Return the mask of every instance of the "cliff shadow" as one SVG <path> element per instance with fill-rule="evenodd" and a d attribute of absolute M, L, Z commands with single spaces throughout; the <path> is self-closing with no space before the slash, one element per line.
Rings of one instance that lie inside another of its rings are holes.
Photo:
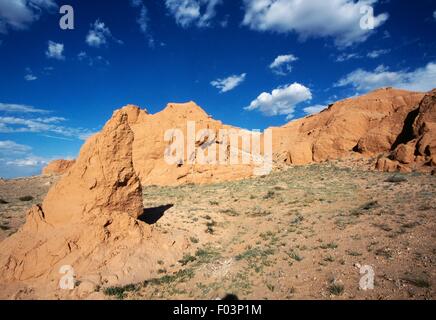
<path fill-rule="evenodd" d="M 138 217 L 138 221 L 139 220 L 146 223 L 150 225 L 152 225 L 156 223 L 162 218 L 166 211 L 173 207 L 175 205 L 173 204 L 166 204 L 168 205 L 163 205 L 158 207 L 148 208 L 144 209 L 142 214 Z"/>

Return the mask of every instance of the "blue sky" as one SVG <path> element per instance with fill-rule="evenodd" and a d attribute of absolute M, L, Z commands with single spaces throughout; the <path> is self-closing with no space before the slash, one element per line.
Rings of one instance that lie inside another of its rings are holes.
<path fill-rule="evenodd" d="M 0 176 L 8 178 L 38 173 L 44 164 L 54 158 L 75 158 L 87 135 L 99 130 L 115 109 L 129 103 L 136 104 L 152 113 L 160 111 L 169 102 L 183 102 L 193 100 L 215 118 L 232 125 L 253 129 L 282 125 L 288 121 L 318 111 L 333 101 L 369 91 L 382 86 L 394 86 L 412 90 L 427 91 L 436 86 L 436 3 L 431 0 L 408 1 L 368 0 L 306 0 L 122 0 L 116 1 L 94 0 L 0 0 Z M 74 30 L 61 30 L 59 8 L 66 3 L 74 8 Z M 362 5 L 373 7 L 373 28 L 368 29 L 365 18 L 368 11 L 360 11 Z"/>

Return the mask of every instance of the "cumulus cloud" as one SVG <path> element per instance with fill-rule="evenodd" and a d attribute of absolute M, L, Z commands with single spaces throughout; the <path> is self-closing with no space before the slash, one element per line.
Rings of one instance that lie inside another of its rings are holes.
<path fill-rule="evenodd" d="M 378 66 L 374 71 L 367 71 L 362 69 L 358 69 L 350 73 L 338 81 L 335 85 L 337 87 L 351 86 L 360 91 L 369 91 L 383 87 L 392 87 L 423 92 L 428 91 L 436 87 L 436 62 L 432 62 L 421 68 L 418 68 L 412 71 L 403 70 L 397 71 L 391 71 L 386 67 L 382 65 Z"/>
<path fill-rule="evenodd" d="M 91 28 L 88 33 L 86 37 L 86 42 L 89 46 L 98 48 L 107 44 L 109 40 L 112 40 L 122 45 L 122 41 L 115 38 L 112 34 L 110 30 L 105 24 L 105 23 L 97 19 L 92 25 L 91 23 Z"/>
<path fill-rule="evenodd" d="M 176 21 L 176 23 L 183 27 L 187 27 L 193 24 L 197 25 L 199 27 L 205 27 L 210 25 L 211 20 L 215 17 L 216 13 L 216 7 L 223 2 L 221 0 L 165 0 L 166 6 L 171 15 L 173 15 Z"/>
<path fill-rule="evenodd" d="M 39 19 L 42 13 L 46 11 L 49 12 L 53 12 L 55 8 L 57 8 L 55 1 L 51 0 L 0 0 L 0 33 L 6 33 L 10 30 L 23 30 L 28 29 L 31 24 Z"/>
<path fill-rule="evenodd" d="M 312 105 L 314 106 L 310 106 L 303 108 L 303 111 L 307 114 L 315 114 L 320 112 L 326 108 L 328 108 L 324 105 Z"/>
<path fill-rule="evenodd" d="M 48 48 L 46 52 L 46 56 L 49 58 L 60 60 L 64 60 L 65 58 L 64 54 L 63 56 L 64 48 L 64 44 L 58 43 L 51 41 L 49 41 L 48 44 Z"/>
<path fill-rule="evenodd" d="M 246 77 L 246 73 L 244 73 L 240 75 L 233 75 L 226 78 L 220 79 L 215 80 L 211 82 L 211 85 L 215 87 L 220 90 L 221 94 L 232 90 L 238 86 L 244 81 Z"/>
<path fill-rule="evenodd" d="M 273 62 L 269 66 L 271 70 L 275 73 L 279 75 L 285 75 L 291 72 L 292 70 L 292 62 L 294 62 L 298 60 L 299 59 L 292 54 L 287 54 L 289 55 L 281 55 L 277 56 Z"/>
<path fill-rule="evenodd" d="M 289 85 L 276 88 L 271 93 L 263 92 L 244 109 L 248 111 L 258 110 L 265 115 L 270 116 L 283 115 L 287 115 L 287 119 L 292 118 L 296 105 L 304 101 L 312 99 L 312 94 L 310 89 L 298 83 L 294 83 Z"/>
<path fill-rule="evenodd" d="M 245 12 L 243 24 L 249 26 L 252 30 L 281 32 L 282 33 L 295 32 L 303 39 L 311 37 L 329 37 L 333 38 L 337 46 L 344 47 L 357 43 L 365 41 L 369 36 L 373 30 L 369 30 L 361 27 L 360 22 L 363 16 L 360 10 L 364 6 L 377 4 L 378 0 L 333 0 L 329 1 L 321 0 L 244 0 Z M 388 13 L 383 13 L 378 15 L 374 15 L 374 29 L 382 25 L 388 18 Z"/>

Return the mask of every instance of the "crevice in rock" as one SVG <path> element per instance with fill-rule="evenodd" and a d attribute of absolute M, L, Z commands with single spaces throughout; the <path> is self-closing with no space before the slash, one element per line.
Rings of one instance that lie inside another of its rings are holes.
<path fill-rule="evenodd" d="M 410 141 L 414 139 L 413 124 L 415 120 L 419 114 L 419 107 L 409 112 L 409 113 L 404 121 L 403 128 L 402 130 L 391 147 L 391 151 L 395 150 L 400 144 L 406 144 Z"/>

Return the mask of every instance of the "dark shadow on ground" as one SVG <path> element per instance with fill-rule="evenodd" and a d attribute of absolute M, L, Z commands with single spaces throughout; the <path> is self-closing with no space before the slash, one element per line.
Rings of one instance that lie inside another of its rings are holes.
<path fill-rule="evenodd" d="M 160 218 L 164 215 L 166 211 L 174 206 L 173 204 L 167 204 L 169 205 L 158 206 L 160 207 L 148 208 L 144 209 L 143 213 L 138 217 L 138 220 L 142 221 L 150 225 L 152 225 L 159 221 Z"/>

